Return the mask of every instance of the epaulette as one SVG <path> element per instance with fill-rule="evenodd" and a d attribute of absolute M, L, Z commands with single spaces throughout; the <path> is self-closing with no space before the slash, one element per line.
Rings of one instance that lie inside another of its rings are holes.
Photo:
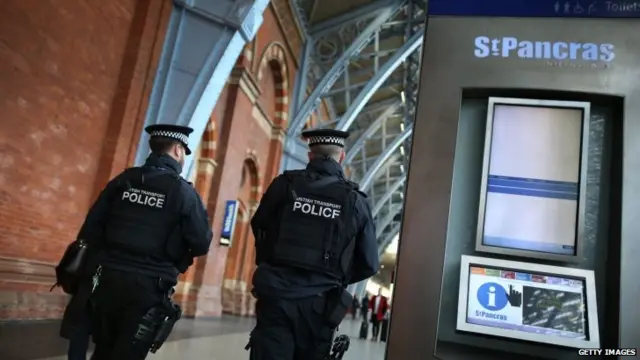
<path fill-rule="evenodd" d="M 359 184 L 355 182 L 351 181 L 347 179 L 345 179 L 346 183 L 354 190 L 359 190 Z"/>
<path fill-rule="evenodd" d="M 283 175 L 295 175 L 306 174 L 307 170 L 301 169 L 297 169 L 299 170 L 287 170 L 283 172 Z"/>
<path fill-rule="evenodd" d="M 121 175 L 133 173 L 131 172 L 135 171 L 140 171 L 141 169 L 141 167 L 128 167 L 130 168 L 126 168 L 121 174 Z"/>
<path fill-rule="evenodd" d="M 181 186 L 182 185 L 186 184 L 187 185 L 191 188 L 195 189 L 193 183 L 187 180 L 178 174 L 174 174 L 178 176 L 175 177 L 175 179 L 180 181 Z"/>
<path fill-rule="evenodd" d="M 282 175 L 286 177 L 287 179 L 292 180 L 294 177 L 307 174 L 306 170 L 286 170 L 288 171 L 284 171 Z"/>
<path fill-rule="evenodd" d="M 140 175 L 141 167 L 129 167 L 124 170 L 121 174 L 117 176 L 116 181 L 117 187 L 126 190 L 132 187 L 131 182 L 134 179 L 134 175 L 137 179 Z M 138 174 L 134 173 L 138 171 Z"/>
<path fill-rule="evenodd" d="M 358 184 L 355 182 L 348 180 L 346 180 L 347 184 L 355 191 L 357 192 L 365 198 L 367 198 L 368 197 L 366 193 L 365 193 L 359 189 L 359 184 Z"/>

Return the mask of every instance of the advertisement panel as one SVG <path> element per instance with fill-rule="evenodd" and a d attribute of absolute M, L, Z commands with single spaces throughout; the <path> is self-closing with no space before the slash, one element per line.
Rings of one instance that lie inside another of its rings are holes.
<path fill-rule="evenodd" d="M 238 209 L 238 200 L 227 200 L 225 206 L 225 211 L 223 221 L 222 229 L 220 239 L 220 245 L 227 246 L 231 246 L 234 231 L 237 217 Z"/>

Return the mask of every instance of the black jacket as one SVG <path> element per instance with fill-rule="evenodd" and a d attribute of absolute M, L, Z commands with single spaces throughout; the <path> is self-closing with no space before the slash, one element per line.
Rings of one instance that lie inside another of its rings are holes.
<path fill-rule="evenodd" d="M 182 239 L 189 250 L 184 260 L 168 273 L 162 269 L 154 269 L 154 264 L 139 258 L 106 249 L 105 238 L 105 229 L 109 214 L 109 209 L 113 198 L 119 191 L 118 181 L 122 173 L 110 181 L 89 211 L 78 235 L 78 239 L 84 239 L 89 245 L 89 251 L 86 264 L 84 278 L 77 292 L 70 300 L 65 310 L 60 333 L 62 337 L 69 338 L 89 331 L 89 298 L 92 292 L 92 278 L 98 265 L 146 274 L 154 276 L 175 277 L 178 272 L 184 272 L 193 262 L 193 257 L 207 254 L 212 238 L 212 234 L 206 210 L 199 196 L 188 182 L 183 180 L 179 195 L 183 198 L 181 213 L 183 214 L 181 234 Z M 181 168 L 177 161 L 167 155 L 160 156 L 151 154 L 143 166 L 167 169 L 180 175 Z"/>
<path fill-rule="evenodd" d="M 289 298 L 302 298 L 323 293 L 337 286 L 347 285 L 338 283 L 336 279 L 317 273 L 307 272 L 296 269 L 275 266 L 265 263 L 258 263 L 261 257 L 259 252 L 256 257 L 258 267 L 254 274 L 253 280 L 254 292 L 261 296 Z M 353 223 L 358 229 L 349 283 L 355 283 L 373 276 L 380 268 L 375 226 L 372 216 L 370 206 L 364 194 L 359 193 L 353 213 L 356 219 Z M 281 175 L 274 180 L 266 191 L 254 216 L 251 221 L 251 226 L 256 239 L 257 252 L 261 251 L 260 239 L 263 233 L 269 233 L 270 226 L 279 222 L 277 216 L 281 200 L 287 199 L 289 188 L 288 179 Z M 336 176 L 344 180 L 344 175 L 341 165 L 330 159 L 314 159 L 307 166 L 306 171 L 314 172 L 322 176 Z"/>
<path fill-rule="evenodd" d="M 118 249 L 110 248 L 105 241 L 105 231 L 109 217 L 110 203 L 122 192 L 121 183 L 124 173 L 114 178 L 101 193 L 98 199 L 89 212 L 78 236 L 88 241 L 91 247 L 101 248 L 100 263 L 104 267 L 133 272 L 151 276 L 157 276 L 176 281 L 179 272 L 184 272 L 193 262 L 193 257 L 207 255 L 213 236 L 204 204 L 191 184 L 182 178 L 179 192 L 170 196 L 178 196 L 181 200 L 179 209 L 172 209 L 180 219 L 180 231 L 179 235 L 186 251 L 184 260 L 171 266 L 167 267 L 165 262 L 161 263 L 151 258 L 138 256 Z M 181 168 L 177 161 L 167 155 L 159 155 L 151 154 L 146 161 L 142 168 L 149 168 L 153 171 L 171 171 L 180 175 Z"/>

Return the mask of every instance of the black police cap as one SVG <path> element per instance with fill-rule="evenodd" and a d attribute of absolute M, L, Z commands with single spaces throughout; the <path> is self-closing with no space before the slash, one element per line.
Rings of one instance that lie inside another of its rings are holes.
<path fill-rule="evenodd" d="M 308 130 L 303 132 L 302 136 L 307 140 L 309 148 L 315 145 L 333 145 L 341 147 L 344 147 L 346 139 L 349 137 L 349 132 L 332 129 L 319 129 L 315 130 Z"/>
<path fill-rule="evenodd" d="M 180 142 L 184 146 L 186 155 L 190 155 L 192 153 L 188 145 L 188 139 L 190 134 L 194 131 L 192 128 L 185 126 L 166 124 L 156 124 L 145 127 L 145 131 L 152 137 L 160 137 L 169 138 Z"/>

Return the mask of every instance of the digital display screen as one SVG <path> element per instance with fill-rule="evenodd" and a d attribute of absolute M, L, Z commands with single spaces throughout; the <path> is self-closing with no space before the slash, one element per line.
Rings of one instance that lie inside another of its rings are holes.
<path fill-rule="evenodd" d="M 501 104 L 494 104 L 490 138 L 490 149 L 485 194 L 482 245 L 563 255 L 575 255 L 577 236 L 578 207 L 580 183 L 581 147 L 583 120 L 583 109 Z"/>
<path fill-rule="evenodd" d="M 587 306 L 585 298 L 585 280 L 580 280 L 533 273 L 471 265 L 469 269 L 469 277 L 466 321 L 471 324 L 540 335 L 584 340 L 588 340 Z"/>

